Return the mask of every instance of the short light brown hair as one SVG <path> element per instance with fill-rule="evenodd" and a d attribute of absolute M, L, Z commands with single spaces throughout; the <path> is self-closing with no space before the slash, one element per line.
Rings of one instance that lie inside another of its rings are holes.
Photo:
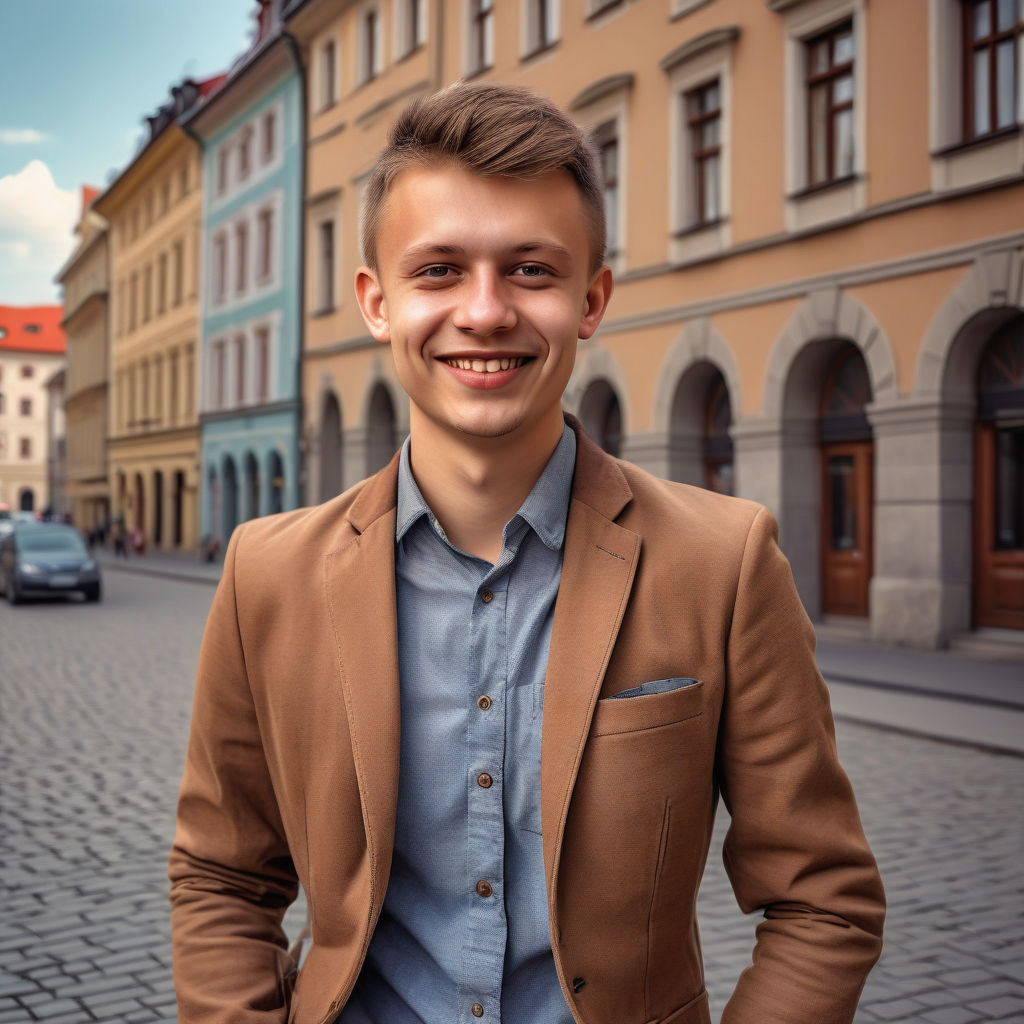
<path fill-rule="evenodd" d="M 381 218 L 390 192 L 399 173 L 410 166 L 452 163 L 480 174 L 532 180 L 559 168 L 570 172 L 582 197 L 592 243 L 592 273 L 604 262 L 606 234 L 602 185 L 595 152 L 583 130 L 543 95 L 521 88 L 485 83 L 459 83 L 411 102 L 393 124 L 385 147 L 372 170 L 364 192 L 361 214 L 360 244 L 364 263 L 376 271 L 378 267 L 377 244 Z"/>

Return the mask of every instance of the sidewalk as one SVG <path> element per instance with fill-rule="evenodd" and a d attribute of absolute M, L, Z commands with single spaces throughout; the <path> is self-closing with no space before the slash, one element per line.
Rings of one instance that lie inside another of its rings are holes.
<path fill-rule="evenodd" d="M 103 571 L 113 570 L 215 585 L 220 579 L 222 564 L 219 560 L 212 563 L 202 562 L 197 553 L 154 551 L 139 555 L 129 554 L 127 558 L 115 556 L 109 548 L 98 546 L 91 551 L 92 556 L 100 565 Z"/>
<path fill-rule="evenodd" d="M 818 631 L 817 660 L 829 687 L 835 717 L 881 727 L 1024 756 L 1024 640 L 1018 650 L 1013 642 L 996 645 L 998 657 L 982 643 L 969 650 L 925 651 L 879 645 L 823 625 Z M 95 556 L 105 571 L 129 572 L 214 585 L 220 578 L 222 564 L 201 562 L 198 555 L 159 551 L 117 560 L 108 549 L 97 549 Z"/>

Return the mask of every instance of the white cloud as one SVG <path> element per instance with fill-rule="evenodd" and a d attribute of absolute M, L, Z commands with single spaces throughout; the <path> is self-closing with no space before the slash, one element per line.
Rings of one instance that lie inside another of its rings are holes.
<path fill-rule="evenodd" d="M 48 141 L 48 136 L 44 133 L 34 129 L 0 129 L 0 144 L 20 145 L 25 144 L 38 144 Z"/>
<path fill-rule="evenodd" d="M 18 173 L 0 177 L 0 304 L 25 304 L 55 301 L 59 292 L 52 279 L 70 253 L 74 242 L 73 231 L 79 212 L 76 193 L 57 187 L 47 166 L 39 160 L 32 160 Z"/>

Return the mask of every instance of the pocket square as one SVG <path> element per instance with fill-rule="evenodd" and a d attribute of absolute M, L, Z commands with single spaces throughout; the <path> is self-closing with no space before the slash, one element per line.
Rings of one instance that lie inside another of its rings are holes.
<path fill-rule="evenodd" d="M 694 685 L 699 681 L 689 677 L 673 677 L 669 678 L 648 681 L 636 686 L 609 696 L 608 700 L 663 693 Z"/>

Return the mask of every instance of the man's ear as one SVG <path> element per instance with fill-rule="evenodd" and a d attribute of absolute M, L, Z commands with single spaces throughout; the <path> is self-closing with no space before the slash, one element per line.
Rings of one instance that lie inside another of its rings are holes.
<path fill-rule="evenodd" d="M 362 266 L 356 271 L 355 282 L 355 292 L 362 316 L 373 338 L 382 343 L 390 343 L 391 339 L 389 323 L 384 296 L 377 274 L 367 266 Z"/>
<path fill-rule="evenodd" d="M 600 268 L 594 276 L 588 288 L 579 325 L 578 336 L 582 339 L 587 339 L 592 336 L 601 322 L 606 312 L 613 288 L 612 270 L 606 265 Z"/>

